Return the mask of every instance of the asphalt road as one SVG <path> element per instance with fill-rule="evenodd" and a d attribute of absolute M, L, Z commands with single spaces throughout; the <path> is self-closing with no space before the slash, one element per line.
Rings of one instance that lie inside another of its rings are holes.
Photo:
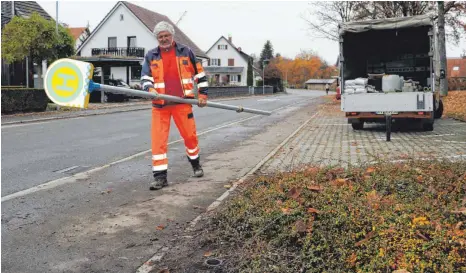
<path fill-rule="evenodd" d="M 155 197 L 147 189 L 151 178 L 150 155 L 150 110 L 139 111 L 17 125 L 2 126 L 2 267 L 4 272 L 102 272 L 102 268 L 112 268 L 109 272 L 123 272 L 140 264 L 141 260 L 154 251 L 153 241 L 136 233 L 146 234 L 144 219 L 131 216 L 136 212 L 142 217 L 151 216 L 151 223 L 169 216 L 184 221 L 192 220 L 191 216 L 182 213 L 159 200 L 154 204 L 150 203 Z M 212 183 L 224 183 L 224 178 L 234 178 L 245 169 L 253 167 L 257 160 L 248 161 L 245 157 L 247 152 L 239 149 L 246 146 L 247 142 L 280 122 L 287 131 L 294 128 L 285 128 L 298 112 L 306 119 L 315 109 L 308 113 L 300 112 L 313 104 L 314 98 L 324 95 L 324 92 L 292 91 L 287 95 L 249 98 L 222 102 L 224 103 L 271 111 L 281 109 L 269 117 L 212 108 L 199 109 L 194 106 L 194 114 L 200 135 L 201 161 L 214 162 L 204 168 L 214 176 L 205 178 Z M 169 179 L 172 184 L 183 186 L 192 171 L 186 160 L 182 143 L 178 141 L 169 147 Z M 211 192 L 207 189 L 203 191 L 204 197 L 190 197 L 190 193 L 200 189 L 198 183 L 185 193 L 180 193 L 179 204 L 198 200 L 202 205 L 208 205 L 207 199 L 216 197 L 222 185 Z M 251 147 L 258 150 L 255 157 L 262 156 L 284 136 L 274 132 L 271 140 L 257 139 Z M 129 159 L 74 179 L 66 178 L 125 158 Z M 124 221 L 136 227 L 119 234 L 108 229 L 114 226 L 125 226 Z M 114 240 L 121 244 L 129 240 L 124 248 L 132 253 L 100 254 L 121 248 Z M 174 142 L 180 139 L 178 131 L 172 121 L 169 141 Z M 115 259 L 128 259 L 132 255 L 131 262 L 123 264 L 121 271 L 115 269 Z M 176 201 L 176 197 L 165 197 L 162 201 Z M 145 247 L 136 256 L 134 247 Z M 41 189 L 45 182 L 55 187 Z M 235 160 L 239 160 L 238 166 L 230 165 Z M 64 184 L 54 183 L 61 177 Z M 226 158 L 227 152 L 232 152 L 232 158 Z M 224 174 L 215 171 L 225 168 Z M 118 215 L 126 219 L 112 219 Z M 103 221 L 112 223 L 103 227 Z M 95 260 L 88 260 L 91 253 Z M 115 208 L 122 208 L 115 212 L 111 210 Z M 23 193 L 16 197 L 11 194 Z M 147 208 L 142 204 L 151 204 Z M 125 207 L 132 206 L 133 211 Z"/>
<path fill-rule="evenodd" d="M 60 178 L 97 167 L 129 156 L 150 149 L 150 110 L 140 110 L 142 111 L 85 117 L 81 118 L 20 125 L 2 126 L 2 197 L 23 190 Z M 211 108 L 199 109 L 194 106 L 194 114 L 196 119 L 198 132 L 201 132 L 220 125 L 253 116 L 255 114 L 243 113 L 239 114 L 233 111 Z M 302 100 L 302 95 L 282 95 L 268 98 L 249 98 L 240 100 L 222 101 L 222 103 L 236 105 L 270 111 Z M 169 141 L 173 141 L 180 138 L 176 127 L 172 120 Z M 308 93 L 303 96 L 312 96 L 318 93 Z"/>

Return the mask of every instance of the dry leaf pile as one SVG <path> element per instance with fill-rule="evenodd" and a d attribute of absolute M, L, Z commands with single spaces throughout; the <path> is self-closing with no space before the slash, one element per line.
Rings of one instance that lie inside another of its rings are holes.
<path fill-rule="evenodd" d="M 444 116 L 466 121 L 466 91 L 449 91 L 447 96 L 443 99 L 444 105 Z"/>
<path fill-rule="evenodd" d="M 405 163 L 382 163 L 360 168 L 323 168 L 311 167 L 303 171 L 256 177 L 242 188 L 242 192 L 227 203 L 211 221 L 212 234 L 209 240 L 215 242 L 211 247 L 220 256 L 228 256 L 228 268 L 235 272 L 395 272 L 466 272 L 466 162 L 445 162 L 413 161 Z"/>

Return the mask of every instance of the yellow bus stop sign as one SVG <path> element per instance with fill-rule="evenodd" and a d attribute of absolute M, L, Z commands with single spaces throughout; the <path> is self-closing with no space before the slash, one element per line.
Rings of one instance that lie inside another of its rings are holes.
<path fill-rule="evenodd" d="M 93 65 L 89 63 L 70 59 L 61 59 L 54 62 L 47 70 L 44 80 L 45 91 L 48 97 L 56 104 L 62 106 L 67 106 L 81 108 L 87 108 L 90 96 L 89 90 L 89 83 L 92 78 L 94 69 Z"/>

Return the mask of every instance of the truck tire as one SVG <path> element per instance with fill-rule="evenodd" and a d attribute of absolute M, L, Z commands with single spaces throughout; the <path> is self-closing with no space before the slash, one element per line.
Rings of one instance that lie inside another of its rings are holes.
<path fill-rule="evenodd" d="M 352 128 L 355 130 L 362 130 L 364 127 L 364 122 L 359 122 L 357 123 L 352 123 Z"/>
<path fill-rule="evenodd" d="M 434 129 L 433 123 L 424 123 L 423 126 L 423 130 L 426 131 L 433 131 Z"/>
<path fill-rule="evenodd" d="M 441 99 L 439 102 L 439 106 L 434 112 L 434 118 L 437 119 L 441 118 L 442 117 L 444 108 L 443 107 L 443 103 Z"/>

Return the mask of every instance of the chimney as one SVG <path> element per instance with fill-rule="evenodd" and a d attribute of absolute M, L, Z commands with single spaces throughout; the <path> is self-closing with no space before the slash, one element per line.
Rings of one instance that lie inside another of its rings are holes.
<path fill-rule="evenodd" d="M 232 43 L 232 38 L 231 33 L 228 37 L 229 42 Z"/>

